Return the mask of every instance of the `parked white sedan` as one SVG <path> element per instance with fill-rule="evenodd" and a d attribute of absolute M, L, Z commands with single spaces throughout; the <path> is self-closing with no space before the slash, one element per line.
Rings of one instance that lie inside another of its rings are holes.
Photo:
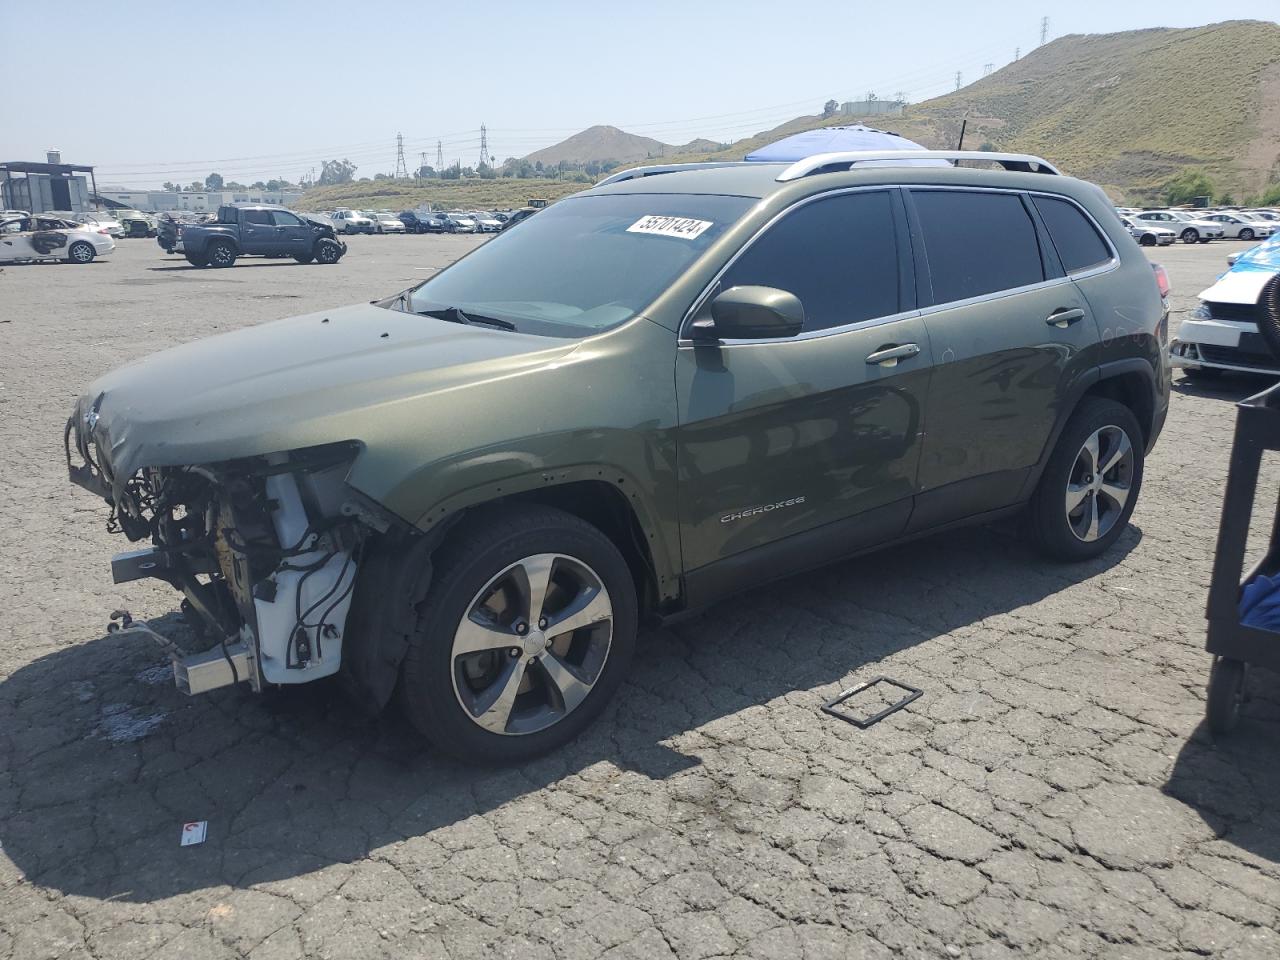
<path fill-rule="evenodd" d="M 1178 234 L 1168 228 L 1151 223 L 1138 224 L 1127 216 L 1121 216 L 1121 221 L 1134 239 L 1144 246 L 1166 246 L 1172 244 L 1177 238 Z"/>
<path fill-rule="evenodd" d="M 1203 219 L 1220 224 L 1223 228 L 1225 237 L 1246 240 L 1252 240 L 1270 237 L 1275 230 L 1275 224 L 1260 218 L 1256 219 L 1249 214 L 1234 212 L 1223 212 L 1206 215 Z"/>
<path fill-rule="evenodd" d="M 86 213 L 73 218 L 80 224 L 89 229 L 97 231 L 105 230 L 113 238 L 119 238 L 124 236 L 125 231 L 121 223 L 105 213 Z"/>
<path fill-rule="evenodd" d="M 0 221 L 0 263 L 29 260 L 60 260 L 73 263 L 88 264 L 98 256 L 110 253 L 115 247 L 115 241 L 108 233 L 63 219 L 37 215 Z"/>
<path fill-rule="evenodd" d="M 1187 212 L 1166 210 L 1164 211 L 1145 211 L 1135 214 L 1132 218 L 1136 224 L 1161 226 L 1176 232 L 1183 241 L 1189 244 L 1197 242 L 1207 243 L 1211 239 L 1220 239 L 1225 235 L 1221 224 L 1201 219 Z"/>

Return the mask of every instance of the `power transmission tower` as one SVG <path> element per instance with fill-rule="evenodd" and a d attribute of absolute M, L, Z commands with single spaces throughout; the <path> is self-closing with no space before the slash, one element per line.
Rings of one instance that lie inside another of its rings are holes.
<path fill-rule="evenodd" d="M 396 165 L 393 177 L 396 179 L 408 179 L 408 173 L 404 153 L 403 135 L 398 133 L 396 138 L 397 142 L 397 152 Z"/>
<path fill-rule="evenodd" d="M 1040 44 L 1043 45 L 1047 39 L 1049 29 L 1050 19 L 1048 16 L 1043 16 L 1041 23 L 1041 27 Z"/>
<path fill-rule="evenodd" d="M 983 75 L 984 77 L 992 73 L 994 67 L 994 63 L 985 63 L 983 69 Z"/>
<path fill-rule="evenodd" d="M 426 161 L 427 153 L 423 150 L 420 155 L 420 162 L 419 171 L 420 171 L 427 166 L 427 159 Z"/>
<path fill-rule="evenodd" d="M 1015 47 L 1015 54 L 1013 59 L 1016 61 L 1020 59 L 1020 47 Z"/>
<path fill-rule="evenodd" d="M 955 75 L 955 88 L 957 91 L 961 88 L 962 82 L 962 71 L 957 71 Z"/>
<path fill-rule="evenodd" d="M 489 154 L 487 142 L 487 127 L 482 123 L 480 130 L 480 165 L 483 166 L 487 164 Z"/>
<path fill-rule="evenodd" d="M 905 104 L 906 100 L 906 94 L 902 91 L 898 91 L 895 95 L 895 101 L 901 104 Z"/>
<path fill-rule="evenodd" d="M 442 142 L 438 139 L 437 144 L 437 159 L 436 166 L 437 172 L 443 171 L 444 167 L 442 146 Z"/>

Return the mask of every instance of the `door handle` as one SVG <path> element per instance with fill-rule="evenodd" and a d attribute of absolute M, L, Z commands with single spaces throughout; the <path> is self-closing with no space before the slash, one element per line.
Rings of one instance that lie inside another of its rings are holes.
<path fill-rule="evenodd" d="M 899 360 L 910 358 L 920 354 L 920 347 L 914 343 L 905 344 L 886 347 L 876 351 L 866 357 L 866 363 L 887 366 L 895 366 Z"/>
<path fill-rule="evenodd" d="M 1065 330 L 1070 325 L 1084 318 L 1085 314 L 1084 310 L 1080 308 L 1060 308 L 1052 313 L 1047 317 L 1045 323 Z"/>

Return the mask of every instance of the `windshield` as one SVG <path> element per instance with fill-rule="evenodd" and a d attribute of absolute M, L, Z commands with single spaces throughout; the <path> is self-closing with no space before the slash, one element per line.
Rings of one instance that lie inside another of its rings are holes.
<path fill-rule="evenodd" d="M 506 231 L 410 292 L 409 307 L 413 312 L 447 306 L 513 323 L 520 331 L 555 336 L 585 336 L 627 321 L 647 306 L 757 201 L 737 196 L 636 194 L 574 197 L 555 204 L 513 231 Z"/>
<path fill-rule="evenodd" d="M 1172 216 L 1179 221 L 1188 222 L 1198 219 L 1194 216 L 1186 213 L 1176 212 L 1172 212 Z"/>

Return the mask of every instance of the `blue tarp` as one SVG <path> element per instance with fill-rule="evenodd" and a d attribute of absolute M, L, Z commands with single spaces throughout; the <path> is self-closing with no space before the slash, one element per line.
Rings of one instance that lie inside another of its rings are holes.
<path fill-rule="evenodd" d="M 1241 254 L 1230 272 L 1239 272 L 1262 271 L 1273 273 L 1280 271 L 1280 233 Z"/>
<path fill-rule="evenodd" d="M 756 150 L 745 157 L 745 161 L 774 162 L 792 162 L 823 153 L 874 150 L 924 150 L 923 146 L 898 135 L 861 125 L 827 127 L 800 132 Z M 950 166 L 949 162 L 942 160 L 893 161 L 898 164 L 928 166 Z"/>

